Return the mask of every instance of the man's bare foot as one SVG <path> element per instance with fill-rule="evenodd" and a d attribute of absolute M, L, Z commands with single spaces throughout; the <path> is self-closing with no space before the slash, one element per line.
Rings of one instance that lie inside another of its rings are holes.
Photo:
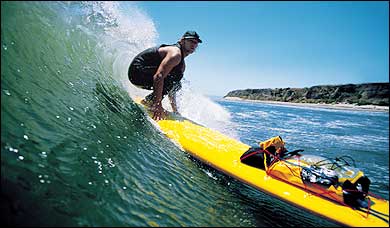
<path fill-rule="evenodd" d="M 153 102 L 145 99 L 142 99 L 141 102 L 141 104 L 145 106 L 150 108 L 152 106 Z"/>

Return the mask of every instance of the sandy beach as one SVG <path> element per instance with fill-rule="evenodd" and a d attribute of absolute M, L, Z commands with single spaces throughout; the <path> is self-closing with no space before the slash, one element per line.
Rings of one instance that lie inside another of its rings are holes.
<path fill-rule="evenodd" d="M 244 99 L 236 97 L 225 97 L 224 99 L 230 100 L 254 102 L 265 103 L 281 105 L 294 106 L 300 106 L 317 108 L 338 109 L 345 110 L 368 111 L 389 112 L 389 106 L 366 105 L 361 105 L 341 103 L 336 104 L 314 103 L 302 103 L 284 102 L 274 101 L 254 100 Z"/>

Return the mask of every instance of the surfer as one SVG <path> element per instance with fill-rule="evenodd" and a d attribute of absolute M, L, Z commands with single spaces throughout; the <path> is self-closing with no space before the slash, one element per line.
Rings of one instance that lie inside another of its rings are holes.
<path fill-rule="evenodd" d="M 153 113 L 153 119 L 158 120 L 165 118 L 165 111 L 162 106 L 162 101 L 165 95 L 168 95 L 173 112 L 177 113 L 176 96 L 176 92 L 181 89 L 181 82 L 185 69 L 185 63 L 184 58 L 193 53 L 201 42 L 199 35 L 194 31 L 187 31 L 176 44 L 169 45 L 163 44 L 159 46 L 146 49 L 140 53 L 134 58 L 129 67 L 128 74 L 129 79 L 132 84 L 142 89 L 153 90 L 153 92 L 145 97 L 142 103 L 150 107 Z"/>

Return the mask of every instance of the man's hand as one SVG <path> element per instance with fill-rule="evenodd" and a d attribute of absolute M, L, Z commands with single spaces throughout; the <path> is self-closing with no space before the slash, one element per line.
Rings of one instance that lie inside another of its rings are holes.
<path fill-rule="evenodd" d="M 153 119 L 157 121 L 160 120 L 165 119 L 167 114 L 166 112 L 161 105 L 155 105 L 157 106 L 153 106 L 151 110 L 153 113 Z"/>

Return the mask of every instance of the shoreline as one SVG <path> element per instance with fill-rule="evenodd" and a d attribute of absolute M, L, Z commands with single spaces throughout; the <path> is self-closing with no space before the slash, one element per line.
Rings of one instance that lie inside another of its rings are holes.
<path fill-rule="evenodd" d="M 235 97 L 224 97 L 223 99 L 234 101 L 244 101 L 253 102 L 264 103 L 280 105 L 295 106 L 307 107 L 320 108 L 335 109 L 342 110 L 363 111 L 387 112 L 389 112 L 389 106 L 366 105 L 360 105 L 360 106 L 353 104 L 348 104 L 340 103 L 336 104 L 314 103 L 300 103 L 288 102 L 276 101 L 258 100 L 254 100 L 246 99 Z"/>

